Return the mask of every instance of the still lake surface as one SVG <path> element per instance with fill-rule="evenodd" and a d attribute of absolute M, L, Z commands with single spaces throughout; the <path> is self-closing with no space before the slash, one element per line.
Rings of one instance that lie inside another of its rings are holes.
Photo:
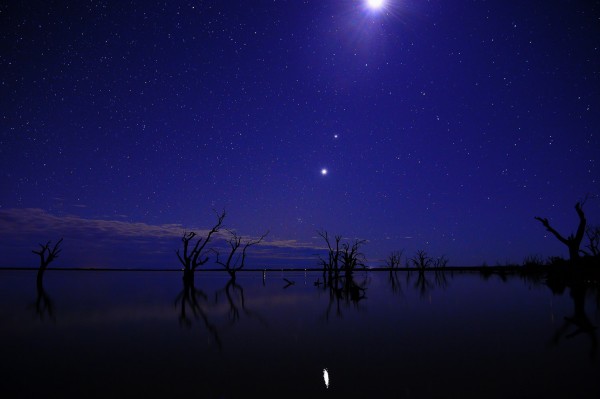
<path fill-rule="evenodd" d="M 352 288 L 334 290 L 314 283 L 323 279 L 320 272 L 239 272 L 234 284 L 224 272 L 196 272 L 194 287 L 184 287 L 181 272 L 107 272 L 47 270 L 41 292 L 36 287 L 36 271 L 0 271 L 0 276 L 0 336 L 2 343 L 0 369 L 2 397 L 14 398 L 51 397 L 74 398 L 185 398 L 290 397 L 489 398 L 600 398 L 600 361 L 597 351 L 597 330 L 582 330 L 564 318 L 587 319 L 596 327 L 600 322 L 597 292 L 588 289 L 578 305 L 568 287 L 562 294 L 554 294 L 547 286 L 516 277 L 483 279 L 479 273 L 427 273 L 420 279 L 418 273 L 356 272 Z M 329 385 L 325 384 L 324 369 L 327 373 Z"/>

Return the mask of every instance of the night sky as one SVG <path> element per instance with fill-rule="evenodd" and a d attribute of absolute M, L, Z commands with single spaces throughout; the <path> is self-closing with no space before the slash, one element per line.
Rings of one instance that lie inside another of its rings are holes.
<path fill-rule="evenodd" d="M 31 251 L 40 242 L 65 237 L 62 265 L 115 266 L 116 259 L 177 268 L 174 252 L 184 229 L 207 229 L 215 222 L 214 210 L 227 210 L 226 225 L 243 235 L 255 237 L 269 230 L 265 244 L 249 253 L 260 264 L 260 256 L 285 266 L 299 260 L 308 267 L 316 267 L 317 229 L 369 241 L 363 248 L 370 265 L 378 265 L 391 251 L 402 249 L 409 255 L 422 248 L 433 256 L 445 255 L 453 266 L 520 262 L 528 255 L 567 257 L 567 248 L 546 232 L 534 216 L 546 217 L 564 236 L 576 230 L 578 220 L 573 205 L 589 194 L 584 207 L 590 225 L 600 223 L 600 111 L 600 1 L 387 0 L 379 10 L 360 0 L 126 1 L 45 1 L 0 2 L 0 232 L 3 266 L 37 266 Z"/>

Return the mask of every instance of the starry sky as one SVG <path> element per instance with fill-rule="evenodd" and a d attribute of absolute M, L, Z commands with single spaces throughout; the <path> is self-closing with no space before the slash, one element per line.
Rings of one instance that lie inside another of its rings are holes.
<path fill-rule="evenodd" d="M 403 249 L 408 256 L 423 248 L 433 256 L 445 255 L 453 266 L 520 262 L 528 255 L 568 257 L 566 248 L 546 232 L 534 216 L 548 217 L 555 228 L 567 235 L 578 227 L 574 204 L 589 193 L 584 209 L 591 225 L 600 223 L 600 190 L 598 156 L 600 145 L 600 1 L 388 0 L 377 10 L 360 0 L 96 1 L 36 1 L 0 3 L 0 230 L 3 265 L 36 265 L 30 251 L 40 242 L 64 237 L 63 264 L 110 266 L 116 253 L 122 260 L 178 266 L 174 253 L 184 229 L 209 229 L 215 221 L 213 210 L 227 210 L 226 226 L 252 238 L 270 232 L 253 259 L 284 265 L 299 261 L 313 268 L 315 252 L 321 245 L 315 230 L 368 240 L 363 249 L 370 265 L 378 265 L 391 251 Z"/>

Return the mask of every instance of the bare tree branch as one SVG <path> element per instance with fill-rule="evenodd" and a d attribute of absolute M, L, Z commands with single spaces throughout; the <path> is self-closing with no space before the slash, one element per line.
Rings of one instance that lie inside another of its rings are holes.
<path fill-rule="evenodd" d="M 206 263 L 209 259 L 209 257 L 204 255 L 206 246 L 210 241 L 212 236 L 219 231 L 222 226 L 226 213 L 224 209 L 220 214 L 215 211 L 217 217 L 217 221 L 205 238 L 200 237 L 196 242 L 193 248 L 189 252 L 189 247 L 190 241 L 198 235 L 194 232 L 184 232 L 181 239 L 183 244 L 183 253 L 181 254 L 179 250 L 176 250 L 176 255 L 183 266 L 185 272 L 193 272 L 198 267 Z"/>
<path fill-rule="evenodd" d="M 575 208 L 579 218 L 579 223 L 577 231 L 574 237 L 571 233 L 566 239 L 561 234 L 551 227 L 547 218 L 535 217 L 534 218 L 542 223 L 542 225 L 560 241 L 567 246 L 569 251 L 570 261 L 577 261 L 579 258 L 580 246 L 585 233 L 586 225 L 586 219 L 582 207 L 587 199 L 587 195 L 584 200 L 576 203 Z"/>

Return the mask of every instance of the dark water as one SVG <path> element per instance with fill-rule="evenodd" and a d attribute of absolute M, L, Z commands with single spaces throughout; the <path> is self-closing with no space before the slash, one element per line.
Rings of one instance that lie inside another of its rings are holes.
<path fill-rule="evenodd" d="M 596 345 L 597 331 L 581 328 L 583 319 L 598 327 L 600 320 L 596 291 L 554 294 L 544 284 L 536 284 L 514 277 L 504 281 L 494 276 L 485 281 L 476 273 L 439 276 L 428 272 L 422 280 L 415 274 L 397 273 L 392 281 L 388 272 L 356 273 L 353 284 L 335 290 L 314 284 L 321 273 L 286 272 L 240 273 L 233 284 L 225 273 L 196 273 L 195 286 L 185 289 L 179 272 L 82 272 L 49 270 L 44 277 L 43 292 L 37 290 L 35 271 L 0 271 L 0 337 L 2 341 L 0 368 L 2 397 L 16 398 L 53 397 L 74 398 L 155 397 L 174 398 L 293 397 L 488 398 L 600 398 L 600 365 Z M 325 385 L 323 369 L 328 370 L 329 386 Z"/>

